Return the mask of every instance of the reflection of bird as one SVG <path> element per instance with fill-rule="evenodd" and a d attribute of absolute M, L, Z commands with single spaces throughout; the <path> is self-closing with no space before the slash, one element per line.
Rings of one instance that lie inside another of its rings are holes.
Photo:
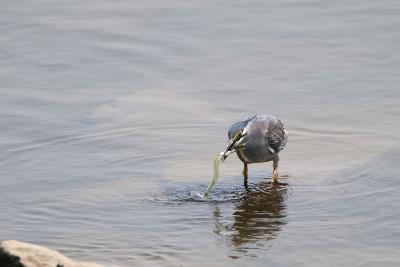
<path fill-rule="evenodd" d="M 285 201 L 288 191 L 286 186 L 282 187 L 278 190 L 269 190 L 268 185 L 263 183 L 256 186 L 255 190 L 250 191 L 236 206 L 233 214 L 234 221 L 230 229 L 234 231 L 231 237 L 231 241 L 236 250 L 240 251 L 251 244 L 255 244 L 255 247 L 258 247 L 257 242 L 267 242 L 268 240 L 275 239 L 282 228 L 287 223 L 286 218 L 286 206 Z M 264 191 L 266 187 L 268 191 Z"/>
<path fill-rule="evenodd" d="M 288 188 L 286 183 L 280 184 L 279 190 L 271 190 L 269 183 L 264 182 L 253 185 L 251 190 L 240 199 L 235 205 L 233 209 L 233 216 L 224 217 L 218 206 L 215 206 L 213 216 L 215 220 L 215 224 L 214 233 L 222 237 L 222 244 L 228 244 L 232 245 L 233 252 L 236 252 L 248 254 L 255 250 L 262 248 L 269 247 L 271 241 L 276 239 L 283 226 L 287 224 L 286 205 L 285 201 L 288 195 Z M 236 258 L 241 256 L 229 256 Z"/>
<path fill-rule="evenodd" d="M 279 158 L 278 154 L 284 147 L 288 139 L 288 135 L 281 121 L 273 116 L 267 115 L 256 115 L 243 121 L 234 123 L 230 128 L 228 134 L 230 140 L 224 153 L 223 154 L 223 160 L 232 152 L 236 152 L 239 158 L 244 164 L 244 168 L 243 173 L 245 186 L 247 187 L 248 169 L 247 164 L 273 161 L 273 170 L 272 181 L 276 182 L 279 177 L 278 170 L 278 166 Z"/>

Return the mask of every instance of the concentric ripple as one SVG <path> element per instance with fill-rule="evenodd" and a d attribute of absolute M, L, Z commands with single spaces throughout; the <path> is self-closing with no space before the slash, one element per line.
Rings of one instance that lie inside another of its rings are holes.
<path fill-rule="evenodd" d="M 240 201 L 246 198 L 258 198 L 263 195 L 267 196 L 276 191 L 287 191 L 291 189 L 288 183 L 281 183 L 277 186 L 272 188 L 270 181 L 259 183 L 248 183 L 248 192 L 242 184 L 224 184 L 222 183 L 217 186 L 208 197 L 204 197 L 203 194 L 206 189 L 206 185 L 179 185 L 172 187 L 167 187 L 162 191 L 155 193 L 149 194 L 144 198 L 146 201 L 168 205 L 180 204 L 189 202 L 208 203 L 217 203 L 232 202 L 232 203 Z"/>

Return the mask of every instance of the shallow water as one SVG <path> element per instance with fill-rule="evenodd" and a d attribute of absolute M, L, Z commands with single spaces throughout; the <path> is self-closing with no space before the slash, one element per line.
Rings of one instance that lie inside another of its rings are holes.
<path fill-rule="evenodd" d="M 46 245 L 79 260 L 89 260 L 113 266 L 399 266 L 400 226 L 399 177 L 400 59 L 398 45 L 400 41 L 400 4 L 396 1 L 219 1 L 190 2 L 186 1 L 117 1 L 42 1 L 3 1 L 0 5 L 0 109 L 0 240 L 15 239 Z M 281 156 L 280 171 L 291 177 L 273 190 L 268 183 L 273 170 L 270 163 L 249 166 L 250 193 L 245 192 L 241 175 L 242 163 L 232 154 L 222 166 L 220 180 L 208 199 L 199 198 L 213 176 L 212 162 L 216 154 L 225 148 L 228 128 L 232 123 L 256 113 L 270 113 L 282 119 L 289 133 L 289 141 Z"/>

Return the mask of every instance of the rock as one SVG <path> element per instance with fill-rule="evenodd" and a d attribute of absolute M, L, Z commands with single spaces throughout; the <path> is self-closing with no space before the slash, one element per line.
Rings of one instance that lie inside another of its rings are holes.
<path fill-rule="evenodd" d="M 76 262 L 64 256 L 58 252 L 41 246 L 36 245 L 13 240 L 1 242 L 0 249 L 0 266 L 3 267 L 101 267 L 103 266 L 94 263 L 82 262 Z"/>

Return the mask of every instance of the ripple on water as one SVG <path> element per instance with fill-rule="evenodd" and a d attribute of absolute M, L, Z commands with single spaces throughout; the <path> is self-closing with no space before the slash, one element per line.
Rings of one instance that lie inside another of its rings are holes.
<path fill-rule="evenodd" d="M 296 186 L 296 191 L 319 192 L 323 192 L 329 195 L 336 196 L 340 195 L 343 197 L 347 196 L 352 197 L 359 195 L 372 194 L 389 189 L 394 186 L 399 186 L 399 179 L 395 179 L 400 175 L 400 172 L 396 164 L 400 158 L 400 152 L 391 151 L 358 166 L 338 172 L 323 183 L 317 185 L 305 186 Z"/>
<path fill-rule="evenodd" d="M 237 185 L 222 186 L 216 187 L 208 197 L 204 197 L 203 195 L 207 187 L 203 185 L 176 185 L 178 186 L 164 188 L 162 191 L 155 193 L 150 194 L 145 197 L 145 200 L 155 203 L 160 203 L 166 205 L 170 205 L 186 203 L 191 202 L 196 203 L 221 202 L 231 202 L 240 200 L 243 197 L 244 191 L 241 186 Z"/>
<path fill-rule="evenodd" d="M 173 220 L 167 218 L 168 223 L 172 225 L 173 229 L 177 225 L 180 232 L 183 225 L 187 224 L 190 229 L 199 223 L 213 226 L 213 232 L 217 241 L 228 245 L 230 251 L 228 257 L 234 259 L 238 259 L 244 256 L 249 257 L 257 257 L 260 250 L 267 250 L 271 248 L 274 241 L 279 235 L 281 231 L 287 223 L 287 206 L 286 201 L 290 195 L 291 189 L 287 183 L 282 183 L 272 188 L 270 181 L 264 179 L 260 182 L 248 184 L 249 190 L 248 192 L 242 184 L 237 184 L 219 183 L 209 195 L 208 197 L 201 197 L 206 189 L 206 185 L 192 184 L 179 185 L 164 188 L 156 193 L 147 195 L 145 201 L 158 205 L 166 205 L 171 209 L 166 212 L 169 214 L 176 211 L 174 206 L 179 206 L 179 210 L 184 212 L 179 219 Z M 212 211 L 210 220 L 210 214 L 205 215 L 198 211 L 195 217 L 187 215 L 197 208 L 192 205 L 207 207 L 205 208 L 206 213 Z"/>
<path fill-rule="evenodd" d="M 271 189 L 270 181 L 259 183 L 249 183 L 248 186 L 249 191 L 248 192 L 242 184 L 220 184 L 206 197 L 203 195 L 207 187 L 203 185 L 179 185 L 172 187 L 168 187 L 159 192 L 155 193 L 149 194 L 144 198 L 146 201 L 168 205 L 187 203 L 217 203 L 232 202 L 232 203 L 240 201 L 246 198 L 258 198 L 268 196 L 274 191 L 284 191 L 291 190 L 289 185 L 286 183 L 280 183 L 278 187 Z"/>

